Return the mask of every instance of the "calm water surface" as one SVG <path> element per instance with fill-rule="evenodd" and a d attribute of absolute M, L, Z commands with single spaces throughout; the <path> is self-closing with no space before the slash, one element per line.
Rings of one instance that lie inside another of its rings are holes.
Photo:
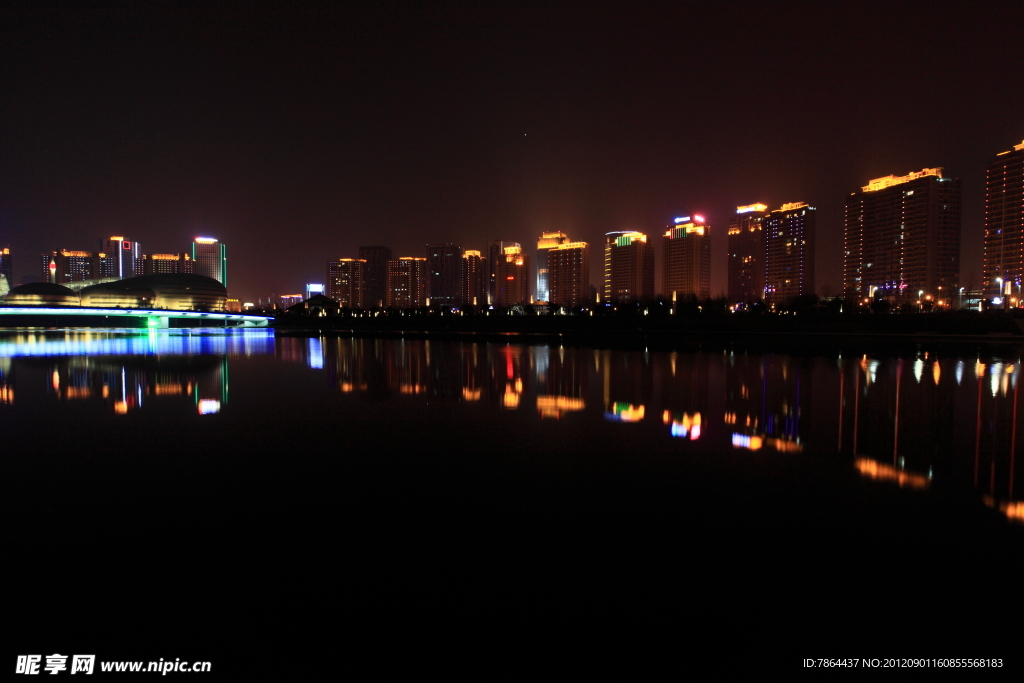
<path fill-rule="evenodd" d="M 27 652 L 96 651 L 103 658 L 182 657 L 240 671 L 279 666 L 289 651 L 302 653 L 304 665 L 341 668 L 372 660 L 382 675 L 408 657 L 455 669 L 480 660 L 502 675 L 549 653 L 567 657 L 585 647 L 622 655 L 635 641 L 689 670 L 685 652 L 742 652 L 774 658 L 795 670 L 803 657 L 1008 657 L 1005 626 L 1021 605 L 1023 451 L 1017 431 L 1021 363 L 1015 351 L 918 351 L 901 357 L 753 355 L 734 348 L 681 353 L 403 340 L 289 338 L 261 331 L 221 335 L 24 332 L 0 336 L 0 427 L 3 431 L 5 497 L 18 646 Z"/>

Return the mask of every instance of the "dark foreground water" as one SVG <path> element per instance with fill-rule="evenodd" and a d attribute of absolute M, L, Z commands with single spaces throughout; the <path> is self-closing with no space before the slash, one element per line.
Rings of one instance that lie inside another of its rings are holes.
<path fill-rule="evenodd" d="M 0 412 L 10 663 L 16 654 L 95 653 L 100 660 L 208 659 L 216 672 L 304 679 L 334 674 L 389 679 L 402 672 L 491 679 L 561 676 L 624 665 L 635 674 L 657 666 L 676 672 L 752 670 L 798 672 L 804 658 L 999 658 L 1019 671 L 1024 561 L 1022 434 L 1018 436 L 1019 350 L 921 349 L 901 357 L 753 354 L 729 347 L 682 353 L 649 353 L 492 343 L 278 338 L 264 331 L 223 336 L 24 333 L 0 337 Z"/>

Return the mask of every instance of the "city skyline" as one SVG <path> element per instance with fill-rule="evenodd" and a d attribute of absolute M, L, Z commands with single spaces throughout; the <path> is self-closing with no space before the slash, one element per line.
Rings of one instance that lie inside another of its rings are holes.
<path fill-rule="evenodd" d="M 807 11 L 806 5 L 738 3 L 729 14 L 702 7 L 610 4 L 580 12 L 557 6 L 537 10 L 497 5 L 467 14 L 457 5 L 288 9 L 136 8 L 122 12 L 85 2 L 56 12 L 43 2 L 1 9 L 0 62 L 7 88 L 0 126 L 0 247 L 11 246 L 16 283 L 37 271 L 33 255 L 117 235 L 167 249 L 169 235 L 212 235 L 231 246 L 231 294 L 250 300 L 293 292 L 322 279 L 325 258 L 356 257 L 361 244 L 386 244 L 397 254 L 418 254 L 437 239 L 482 252 L 496 239 L 532 246 L 543 232 L 561 232 L 596 248 L 609 231 L 656 233 L 672 216 L 700 212 L 711 226 L 712 297 L 727 291 L 726 227 L 736 207 L 756 201 L 777 207 L 795 197 L 817 208 L 818 290 L 840 291 L 844 197 L 869 179 L 940 166 L 963 183 L 962 277 L 982 279 L 985 170 L 994 155 L 1024 141 L 1024 92 L 1005 85 L 1005 76 L 1024 69 L 1021 41 L 998 39 L 1024 18 L 1020 4 L 990 4 L 984 13 L 948 3 L 909 3 L 880 14 L 839 5 Z M 947 69 L 940 78 L 910 78 L 896 65 L 940 54 Z M 754 115 L 734 106 L 737 93 L 776 92 Z M 691 50 L 676 50 L 680 26 L 686 26 Z M 601 258 L 591 257 L 591 282 L 601 282 Z M 766 36 L 800 36 L 764 50 Z"/>

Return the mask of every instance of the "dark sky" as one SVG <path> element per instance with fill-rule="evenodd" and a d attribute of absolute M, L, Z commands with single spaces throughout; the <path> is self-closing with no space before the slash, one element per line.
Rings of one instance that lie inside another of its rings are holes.
<path fill-rule="evenodd" d="M 0 11 L 0 243 L 13 247 L 16 279 L 37 273 L 39 253 L 59 248 L 95 250 L 111 234 L 139 240 L 146 252 L 184 251 L 197 234 L 215 236 L 228 245 L 230 294 L 246 300 L 300 291 L 306 282 L 323 282 L 328 258 L 355 257 L 359 244 L 387 244 L 398 255 L 423 256 L 427 241 L 452 241 L 464 248 L 484 250 L 489 240 L 515 240 L 533 246 L 541 230 L 560 230 L 592 244 L 595 280 L 604 232 L 631 228 L 659 236 L 673 215 L 703 213 L 713 228 L 713 294 L 726 290 L 725 228 L 737 204 L 805 201 L 819 208 L 818 288 L 840 289 L 844 197 L 871 178 L 939 166 L 964 182 L 963 275 L 980 280 L 984 166 L 996 154 L 1024 141 L 1024 3 L 1015 2 L 787 3 L 372 3 L 344 5 L 238 3 L 221 10 L 209 3 L 4 3 Z"/>

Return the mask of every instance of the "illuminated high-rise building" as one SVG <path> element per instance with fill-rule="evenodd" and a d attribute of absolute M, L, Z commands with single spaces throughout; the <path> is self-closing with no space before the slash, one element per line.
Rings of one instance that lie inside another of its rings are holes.
<path fill-rule="evenodd" d="M 364 273 L 365 304 L 367 308 L 372 308 L 386 305 L 388 295 L 387 278 L 388 268 L 387 264 L 392 258 L 392 252 L 390 248 L 382 246 L 360 246 L 358 252 L 358 258 L 366 261 Z"/>
<path fill-rule="evenodd" d="M 521 246 L 518 242 L 508 241 L 493 241 L 488 243 L 487 259 L 488 279 L 487 290 L 490 304 L 497 304 L 498 296 L 498 272 L 499 265 L 505 262 L 505 250 L 509 248 L 515 248 L 521 250 Z"/>
<path fill-rule="evenodd" d="M 367 264 L 365 259 L 342 258 L 327 263 L 327 296 L 331 299 L 337 301 L 340 307 L 362 309 L 366 307 L 365 275 Z"/>
<path fill-rule="evenodd" d="M 183 252 L 174 254 L 144 254 L 142 258 L 142 267 L 144 275 L 157 274 L 194 274 L 194 263 L 190 253 Z"/>
<path fill-rule="evenodd" d="M 502 255 L 498 257 L 496 272 L 496 280 L 494 305 L 501 307 L 508 307 L 529 302 L 530 296 L 530 277 L 528 256 L 518 244 L 514 246 L 505 247 Z"/>
<path fill-rule="evenodd" d="M 96 256 L 93 252 L 61 249 L 47 254 L 43 254 L 41 261 L 43 278 L 45 282 L 60 284 L 90 280 L 98 277 L 97 272 Z"/>
<path fill-rule="evenodd" d="M 924 294 L 940 299 L 958 285 L 961 220 L 961 196 L 959 179 L 942 177 L 942 168 L 927 168 L 904 176 L 888 176 L 874 179 L 848 197 L 846 204 L 844 246 L 844 289 L 847 295 L 862 302 L 866 299 L 883 298 L 897 304 L 915 302 Z"/>
<path fill-rule="evenodd" d="M 11 255 L 9 247 L 0 248 L 0 276 L 3 280 L 0 284 L 0 296 L 7 293 L 8 290 L 16 285 L 13 281 L 13 272 Z"/>
<path fill-rule="evenodd" d="M 227 288 L 227 269 L 226 246 L 216 239 L 207 237 L 196 237 L 192 246 L 192 259 L 195 263 L 195 273 L 216 279 Z"/>
<path fill-rule="evenodd" d="M 405 309 L 419 307 L 425 305 L 426 266 L 426 258 L 408 257 L 402 257 L 387 261 L 387 294 L 386 305 L 394 308 Z"/>
<path fill-rule="evenodd" d="M 127 240 L 120 236 L 113 236 L 106 240 L 101 241 L 101 251 L 98 257 L 98 277 L 116 277 L 122 279 L 144 274 L 141 248 L 138 242 Z"/>
<path fill-rule="evenodd" d="M 710 298 L 710 231 L 701 214 L 675 218 L 673 224 L 668 226 L 663 236 L 663 295 L 674 300 L 679 298 L 692 296 L 701 299 Z"/>
<path fill-rule="evenodd" d="M 570 307 L 576 307 L 588 304 L 591 300 L 589 262 L 589 248 L 587 242 L 568 242 L 549 248 L 546 252 L 549 273 L 548 282 L 550 303 Z"/>
<path fill-rule="evenodd" d="M 986 175 L 984 261 L 984 284 L 991 292 L 1018 298 L 1016 306 L 1020 306 L 1022 280 L 1024 276 L 1024 140 L 1012 149 L 1000 153 L 988 164 Z"/>
<path fill-rule="evenodd" d="M 758 203 L 738 207 L 730 222 L 727 235 L 728 243 L 728 297 L 730 302 L 748 304 L 760 301 L 764 298 L 765 274 L 765 248 L 763 219 L 768 213 L 766 205 Z"/>
<path fill-rule="evenodd" d="M 637 301 L 654 298 L 654 274 L 655 266 L 653 245 L 648 242 L 647 235 L 639 232 L 628 231 L 607 233 L 605 247 L 605 299 L 614 302 Z"/>
<path fill-rule="evenodd" d="M 432 306 L 447 306 L 456 307 L 462 305 L 462 249 L 451 243 L 436 243 L 427 245 L 426 249 L 427 269 L 427 295 Z"/>
<path fill-rule="evenodd" d="M 550 296 L 549 291 L 549 279 L 548 250 L 556 246 L 569 243 L 569 237 L 560 231 L 553 232 L 543 232 L 537 243 L 536 274 L 536 301 L 548 301 Z"/>
<path fill-rule="evenodd" d="M 487 290 L 488 278 L 488 271 L 485 259 L 478 250 L 466 250 L 463 255 L 462 262 L 462 299 L 464 305 L 481 306 L 488 304 Z"/>
<path fill-rule="evenodd" d="M 782 304 L 798 296 L 812 294 L 815 288 L 815 251 L 816 209 L 804 203 L 788 203 L 767 215 L 763 220 L 765 239 L 765 271 L 764 300 L 771 305 Z"/>

